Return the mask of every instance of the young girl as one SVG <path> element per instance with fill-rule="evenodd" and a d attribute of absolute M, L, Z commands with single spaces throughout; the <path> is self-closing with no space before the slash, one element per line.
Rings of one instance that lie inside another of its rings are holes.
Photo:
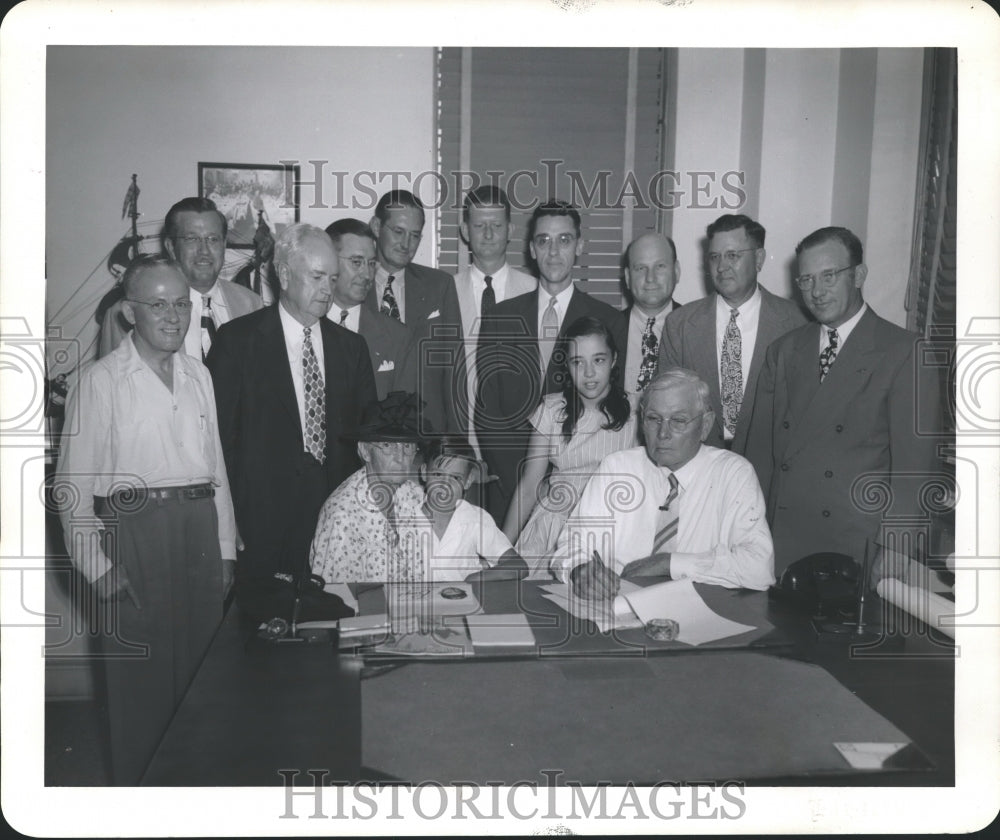
<path fill-rule="evenodd" d="M 618 353 L 613 337 L 603 322 L 593 317 L 583 317 L 571 323 L 554 351 L 554 358 L 561 359 L 565 384 L 562 393 L 545 396 L 530 420 L 534 429 L 518 485 L 504 521 L 503 530 L 530 568 L 545 567 L 539 561 L 554 550 L 558 535 L 592 473 L 606 455 L 636 445 L 636 426 L 627 395 L 617 380 L 614 369 Z M 552 470 L 546 478 L 551 463 Z"/>
<path fill-rule="evenodd" d="M 463 438 L 445 437 L 432 442 L 420 470 L 423 488 L 409 481 L 396 492 L 394 511 L 400 541 L 399 548 L 410 579 L 432 581 L 460 581 L 473 572 L 498 566 L 514 570 L 526 568 L 509 541 L 495 524 L 491 516 L 480 508 L 465 501 L 463 495 L 476 480 L 483 481 L 486 476 L 485 464 L 477 459 L 474 451 Z"/>

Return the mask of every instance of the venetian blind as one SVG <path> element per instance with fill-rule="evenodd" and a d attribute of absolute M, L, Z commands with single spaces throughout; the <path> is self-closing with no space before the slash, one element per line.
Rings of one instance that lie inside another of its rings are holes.
<path fill-rule="evenodd" d="M 664 79 L 662 49 L 546 48 L 443 48 L 438 51 L 437 94 L 438 175 L 450 193 L 441 208 L 438 230 L 439 268 L 453 272 L 468 263 L 467 248 L 460 238 L 461 202 L 474 178 L 506 188 L 515 206 L 511 214 L 515 230 L 507 252 L 510 264 L 524 267 L 530 262 L 524 237 L 533 206 L 551 197 L 573 202 L 580 209 L 585 248 L 573 274 L 582 289 L 615 306 L 621 306 L 621 260 L 627 241 L 644 231 L 658 229 L 657 190 L 669 189 L 670 184 L 654 177 L 660 169 Z"/>

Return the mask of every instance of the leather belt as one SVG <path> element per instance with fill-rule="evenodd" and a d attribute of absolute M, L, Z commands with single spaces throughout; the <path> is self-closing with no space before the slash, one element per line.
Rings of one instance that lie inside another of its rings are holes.
<path fill-rule="evenodd" d="M 132 490 L 121 491 L 108 497 L 109 504 L 117 508 L 127 508 L 139 505 L 148 500 L 152 500 L 160 502 L 169 501 L 187 501 L 215 497 L 215 488 L 209 483 L 200 484 L 177 487 L 136 488 Z"/>

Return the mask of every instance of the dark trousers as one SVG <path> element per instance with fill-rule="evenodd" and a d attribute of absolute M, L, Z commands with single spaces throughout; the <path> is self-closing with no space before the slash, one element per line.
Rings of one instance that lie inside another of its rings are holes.
<path fill-rule="evenodd" d="M 222 573 L 216 508 L 212 497 L 193 500 L 144 500 L 138 510 L 123 509 L 108 501 L 99 501 L 98 512 L 105 524 L 105 551 L 114 564 L 123 565 L 141 606 L 140 610 L 127 598 L 101 605 L 102 618 L 101 649 L 109 724 L 113 785 L 137 785 L 201 661 L 222 618 Z"/>

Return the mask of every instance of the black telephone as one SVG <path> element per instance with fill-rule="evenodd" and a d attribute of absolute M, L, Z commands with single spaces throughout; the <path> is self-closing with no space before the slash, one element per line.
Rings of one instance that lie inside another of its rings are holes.
<path fill-rule="evenodd" d="M 856 611 L 859 584 L 862 574 L 859 565 L 848 555 L 837 553 L 815 553 L 790 564 L 781 575 L 777 584 L 770 589 L 769 594 L 773 600 L 781 601 L 814 615 L 833 614 L 848 614 Z"/>

